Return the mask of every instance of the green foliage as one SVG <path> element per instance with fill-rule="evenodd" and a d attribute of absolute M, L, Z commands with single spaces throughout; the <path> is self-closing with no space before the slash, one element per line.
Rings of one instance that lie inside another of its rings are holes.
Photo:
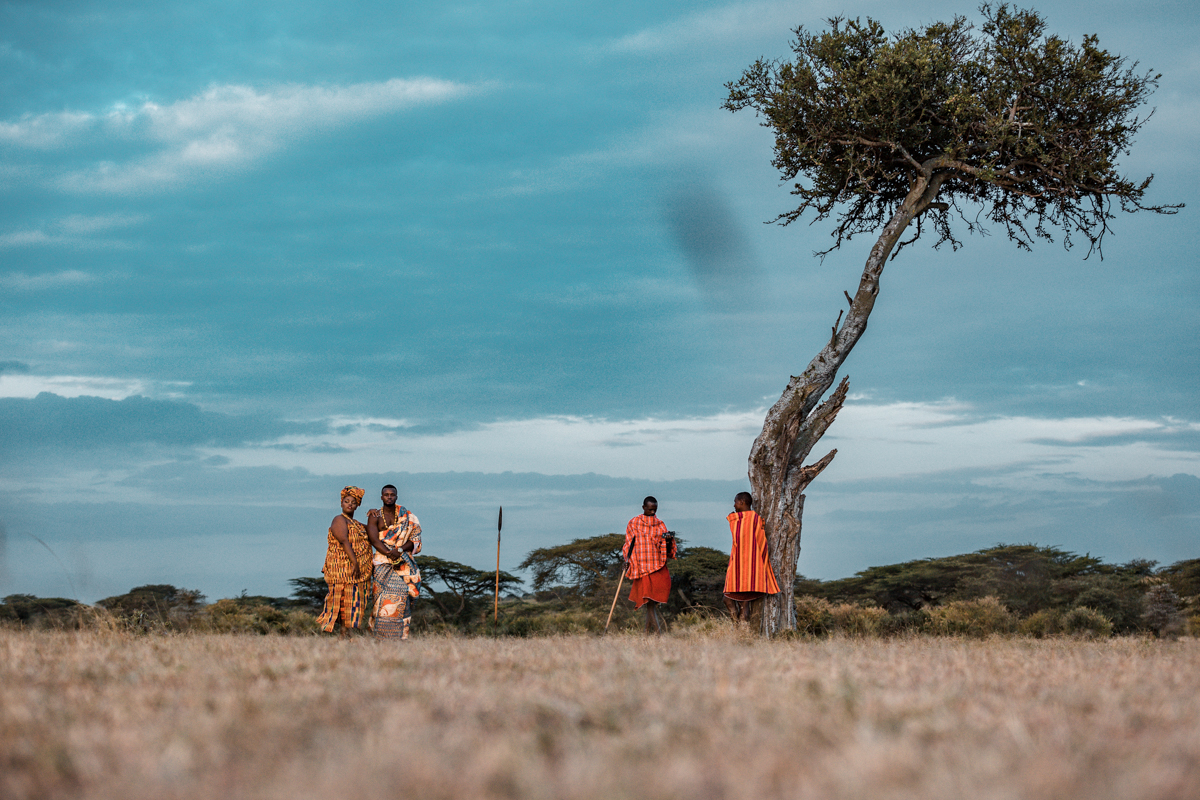
<path fill-rule="evenodd" d="M 677 598 L 685 602 L 684 606 L 677 609 L 673 603 L 668 604 L 671 611 L 681 611 L 685 608 L 702 608 L 719 613 L 723 612 L 723 596 L 724 584 L 730 556 L 725 552 L 705 546 L 684 546 L 681 539 L 677 560 L 669 562 L 669 570 L 672 578 L 673 600 Z"/>
<path fill-rule="evenodd" d="M 75 628 L 81 626 L 82 612 L 87 608 L 74 600 L 63 598 L 41 598 L 26 594 L 15 594 L 4 597 L 0 605 L 0 623 L 18 624 L 22 626 L 56 628 Z"/>
<path fill-rule="evenodd" d="M 171 585 L 146 585 L 133 588 L 127 594 L 106 598 L 98 601 L 97 605 L 109 611 L 118 622 L 129 629 L 141 631 L 181 629 L 187 627 L 203 605 L 204 595 L 197 591 L 177 588 Z"/>
<path fill-rule="evenodd" d="M 1200 596 L 1200 559 L 1191 559 L 1177 562 L 1155 573 L 1166 580 L 1179 597 L 1193 597 Z"/>
<path fill-rule="evenodd" d="M 1145 595 L 1145 607 L 1143 618 L 1147 628 L 1158 637 L 1174 638 L 1183 632 L 1185 621 L 1180 611 L 1180 600 L 1168 582 L 1156 582 L 1150 586 Z"/>
<path fill-rule="evenodd" d="M 328 592 L 328 587 L 323 577 L 300 577 L 288 580 L 293 588 L 291 599 L 296 607 L 306 609 L 314 613 L 319 613 L 323 608 L 325 598 Z"/>
<path fill-rule="evenodd" d="M 1106 614 L 1120 634 L 1138 630 L 1142 625 L 1142 585 L 1154 562 L 1136 561 L 1123 565 L 1109 565 L 1089 555 L 1080 556 L 1057 548 L 1028 545 L 1000 545 L 973 553 L 869 568 L 850 578 L 825 582 L 799 578 L 795 590 L 840 603 L 875 604 L 896 615 L 931 609 L 947 603 L 991 596 L 1022 619 L 1050 608 L 1062 613 L 1077 605 L 1087 605 Z"/>
<path fill-rule="evenodd" d="M 995 597 L 989 596 L 972 600 L 957 600 L 928 610 L 928 631 L 941 635 L 959 635 L 978 638 L 984 638 L 990 635 L 1010 633 L 1016 628 L 1016 620 L 1009 610 Z"/>
<path fill-rule="evenodd" d="M 796 629 L 798 633 L 810 635 L 823 635 L 830 632 L 833 627 L 832 605 L 823 598 L 810 595 L 798 595 L 795 600 L 796 614 Z"/>
<path fill-rule="evenodd" d="M 1020 634 L 1037 638 L 1044 638 L 1062 632 L 1062 613 L 1055 609 L 1044 609 L 1033 614 L 1020 621 L 1017 628 Z"/>
<path fill-rule="evenodd" d="M 869 636 L 878 634 L 888 615 L 887 611 L 876 606 L 862 606 L 854 604 L 846 603 L 830 607 L 829 612 L 833 630 L 850 636 Z"/>
<path fill-rule="evenodd" d="M 496 590 L 496 571 L 479 570 L 464 564 L 426 555 L 422 555 L 419 562 L 422 577 L 421 594 L 431 599 L 443 622 L 454 624 L 467 622 L 482 604 L 484 598 L 490 598 Z M 522 579 L 502 570 L 499 574 L 499 587 L 502 594 L 518 587 L 523 583 Z M 434 588 L 433 584 L 441 584 L 440 590 Z"/>
<path fill-rule="evenodd" d="M 553 587 L 564 586 L 582 596 L 589 596 L 595 593 L 600 584 L 610 579 L 615 580 L 621 572 L 623 561 L 621 551 L 624 541 L 624 534 L 611 533 L 587 538 L 576 539 L 567 544 L 532 550 L 517 568 L 533 572 L 532 587 L 536 592 L 549 590 Z"/>
<path fill-rule="evenodd" d="M 191 630 L 220 633 L 280 634 L 284 635 L 315 634 L 319 629 L 315 617 L 302 609 L 283 610 L 269 604 L 254 602 L 252 598 L 227 598 L 205 607 L 192 621 Z"/>
<path fill-rule="evenodd" d="M 1062 229 L 1066 247 L 1075 233 L 1100 247 L 1115 200 L 1122 210 L 1173 213 L 1178 207 L 1142 205 L 1151 178 L 1133 181 L 1120 174 L 1117 163 L 1150 115 L 1137 116 L 1160 77 L 1099 48 L 1096 36 L 1086 36 L 1079 46 L 1045 32 L 1045 21 L 1036 11 L 984 6 L 978 32 L 963 16 L 888 35 L 878 22 L 833 18 L 821 34 L 796 28 L 792 61 L 756 61 L 729 89 L 724 108 L 735 111 L 751 107 L 775 133 L 773 163 L 801 201 L 798 207 L 779 216 L 786 225 L 812 210 L 821 221 L 838 212 L 834 249 L 857 234 L 878 231 L 920 182 L 943 202 L 927 205 L 938 242 L 958 246 L 951 229 L 951 210 L 971 232 L 982 218 L 1003 228 L 1015 244 L 1027 250 L 1036 238 L 1051 240 L 1051 229 Z M 981 206 L 980 215 L 962 213 L 965 204 Z"/>
<path fill-rule="evenodd" d="M 1069 634 L 1100 638 L 1107 638 L 1112 635 L 1114 627 L 1111 621 L 1101 612 L 1086 606 L 1076 606 L 1062 615 L 1060 623 L 1062 632 Z"/>

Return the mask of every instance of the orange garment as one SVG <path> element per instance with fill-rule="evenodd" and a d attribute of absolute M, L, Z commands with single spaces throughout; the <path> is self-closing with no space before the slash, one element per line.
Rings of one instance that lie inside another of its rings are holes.
<path fill-rule="evenodd" d="M 667 530 L 665 523 L 655 516 L 639 515 L 628 522 L 623 549 L 623 553 L 628 563 L 626 576 L 632 580 L 654 572 L 665 566 L 668 559 L 676 557 L 676 544 L 673 538 L 669 541 L 663 538 Z"/>
<path fill-rule="evenodd" d="M 664 603 L 668 600 L 671 587 L 671 579 L 666 565 L 651 573 L 638 577 L 632 581 L 629 599 L 639 608 L 649 600 Z"/>
<path fill-rule="evenodd" d="M 327 536 L 327 553 L 322 571 L 328 585 L 355 583 L 353 575 L 353 565 L 341 544 L 334 535 L 330 527 Z M 370 581 L 372 573 L 372 549 L 366 534 L 366 527 L 356 520 L 346 517 L 349 541 L 359 567 L 359 577 L 357 582 Z"/>
<path fill-rule="evenodd" d="M 774 594 L 780 591 L 769 561 L 764 523 L 760 515 L 752 511 L 730 513 L 727 518 L 732 536 L 732 544 L 730 560 L 727 569 L 724 591 L 726 595 L 747 592 Z"/>

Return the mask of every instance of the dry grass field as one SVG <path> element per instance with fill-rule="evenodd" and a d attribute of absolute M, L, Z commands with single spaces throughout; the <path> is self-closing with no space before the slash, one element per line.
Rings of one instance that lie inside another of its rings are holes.
<path fill-rule="evenodd" d="M 218 635 L 131 636 L 112 633 L 0 631 L 0 798 L 90 798 L 574 798 L 1195 798 L 1200 797 L 1200 641 L 909 638 L 761 641 L 719 627 L 650 640 L 634 636 L 519 639 L 424 638 L 401 644 L 352 639 Z"/>

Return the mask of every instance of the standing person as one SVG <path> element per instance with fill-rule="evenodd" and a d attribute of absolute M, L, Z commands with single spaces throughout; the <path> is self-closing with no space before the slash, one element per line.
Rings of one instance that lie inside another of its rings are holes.
<path fill-rule="evenodd" d="M 421 527 L 415 514 L 397 503 L 398 491 L 394 485 L 383 486 L 381 493 L 382 508 L 368 511 L 367 535 L 375 535 L 389 551 L 374 554 L 372 584 L 375 599 L 369 625 L 378 637 L 408 639 L 413 601 L 419 594 L 420 573 L 413 558 L 421 549 Z"/>
<path fill-rule="evenodd" d="M 333 519 L 329 528 L 327 553 L 322 571 L 329 588 L 323 609 L 317 620 L 324 632 L 332 633 L 340 620 L 342 626 L 339 634 L 344 637 L 348 630 L 360 628 L 371 561 L 371 546 L 365 526 L 353 518 L 365 492 L 358 487 L 348 486 L 341 491 L 341 514 Z"/>
<path fill-rule="evenodd" d="M 734 498 L 734 512 L 727 516 L 732 536 L 731 554 L 724 586 L 724 602 L 735 622 L 747 622 L 750 617 L 751 602 L 766 595 L 778 593 L 779 588 L 769 561 L 764 523 L 760 515 L 752 510 L 753 498 L 748 492 L 740 492 Z"/>
<path fill-rule="evenodd" d="M 622 553 L 627 565 L 627 576 L 631 581 L 631 592 L 629 598 L 638 607 L 645 607 L 647 633 L 663 633 L 663 627 L 656 610 L 658 604 L 667 602 L 672 582 L 665 562 L 676 557 L 677 551 L 674 534 L 668 531 L 664 522 L 657 518 L 658 501 L 649 495 L 642 503 L 643 513 L 628 522 Z"/>

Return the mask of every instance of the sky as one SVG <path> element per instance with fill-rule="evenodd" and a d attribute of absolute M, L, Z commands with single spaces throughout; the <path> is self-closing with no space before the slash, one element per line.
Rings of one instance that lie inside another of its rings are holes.
<path fill-rule="evenodd" d="M 758 57 L 783 58 L 796 25 L 819 30 L 831 16 L 876 17 L 890 32 L 977 11 L 973 4 L 849 2 L 370 3 L 0 2 L 0 592 L 97 600 L 145 583 L 169 583 L 219 596 L 290 593 L 289 578 L 318 575 L 341 486 L 355 482 L 373 499 L 390 482 L 423 524 L 426 553 L 488 569 L 493 563 L 496 508 L 506 510 L 501 565 L 512 570 L 531 549 L 620 530 L 652 493 L 664 519 L 687 543 L 727 549 L 732 495 L 748 487 L 745 462 L 766 410 L 822 346 L 872 244 L 861 236 L 824 259 L 830 224 L 769 225 L 793 200 L 770 163 L 772 138 L 751 113 L 721 110 L 726 86 Z M 1151 119 L 1121 166 L 1131 176 L 1155 175 L 1148 200 L 1187 205 L 1177 216 L 1119 215 L 1101 257 L 1054 242 L 1019 252 L 999 231 L 966 237 L 957 252 L 917 243 L 887 265 L 869 329 L 845 365 L 851 398 L 813 457 L 836 447 L 839 455 L 808 491 L 798 571 L 813 578 L 840 578 L 870 566 L 1031 541 L 1120 562 L 1142 557 L 1165 563 L 1200 556 L 1200 275 L 1194 243 L 1200 236 L 1200 13 L 1191 2 L 1039 3 L 1051 31 L 1079 43 L 1085 34 L 1161 76 Z"/>

